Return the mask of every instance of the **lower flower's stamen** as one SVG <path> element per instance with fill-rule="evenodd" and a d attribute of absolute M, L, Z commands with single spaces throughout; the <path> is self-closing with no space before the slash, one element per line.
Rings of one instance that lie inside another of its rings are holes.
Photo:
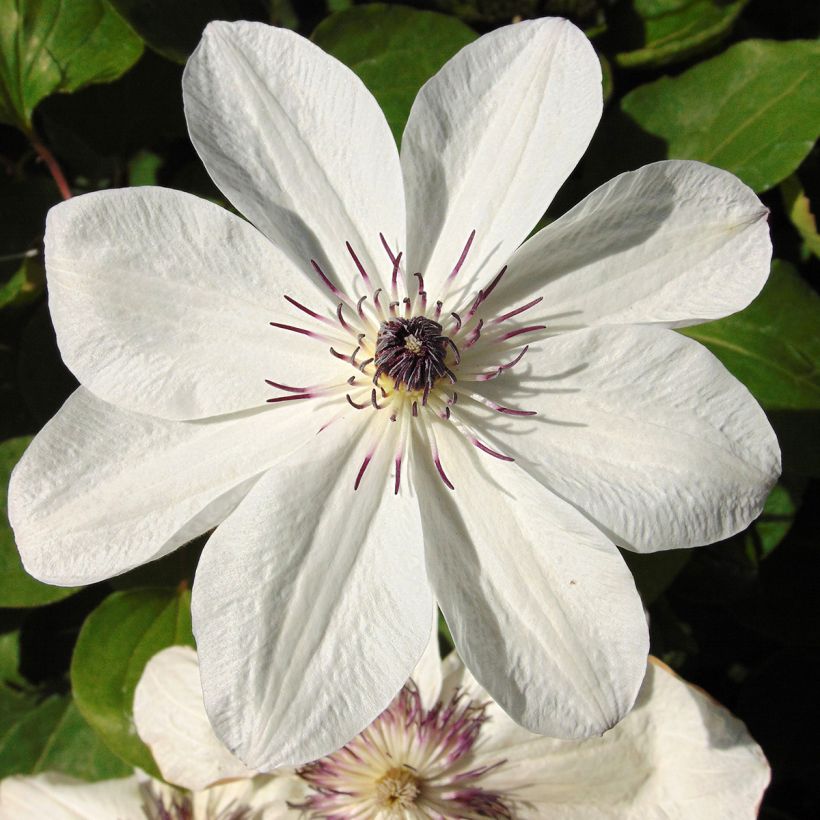
<path fill-rule="evenodd" d="M 402 455 L 400 452 L 395 458 L 394 462 L 395 468 L 394 495 L 398 495 L 400 489 L 401 479 Z M 395 421 L 395 415 L 390 418 Z"/>
<path fill-rule="evenodd" d="M 391 301 L 388 305 L 391 317 L 396 317 L 397 313 L 396 308 L 399 306 L 400 302 L 396 301 Z"/>
<path fill-rule="evenodd" d="M 347 384 L 352 385 L 350 386 L 356 385 L 357 381 L 355 376 L 350 376 L 347 380 Z"/>
<path fill-rule="evenodd" d="M 510 369 L 520 362 L 529 349 L 529 345 L 526 345 L 512 361 L 498 366 L 495 370 L 474 375 L 474 381 L 487 381 L 498 377 L 505 371 Z M 466 378 L 462 376 L 462 380 L 466 380 L 470 377 Z"/>
<path fill-rule="evenodd" d="M 434 318 L 437 322 L 441 315 L 443 307 L 443 301 L 439 300 L 436 302 L 436 306 L 434 314 Z"/>
<path fill-rule="evenodd" d="M 534 325 L 512 330 L 498 337 L 496 341 L 505 341 L 523 334 L 544 330 L 548 327 L 545 325 Z"/>
<path fill-rule="evenodd" d="M 363 361 L 358 367 L 358 369 L 362 372 L 364 372 L 364 370 L 367 366 L 373 362 L 374 362 L 374 358 L 372 357 Z"/>
<path fill-rule="evenodd" d="M 427 292 L 423 290 L 418 293 L 420 302 L 422 315 L 426 314 L 427 306 Z"/>
<path fill-rule="evenodd" d="M 345 241 L 346 247 L 365 283 L 370 287 L 370 280 L 366 271 L 351 245 L 350 242 Z"/>
<path fill-rule="evenodd" d="M 417 278 L 418 282 L 418 295 L 421 295 L 424 291 L 424 280 L 422 274 L 419 272 L 412 274 Z"/>
<path fill-rule="evenodd" d="M 480 289 L 467 315 L 467 321 L 469 321 L 476 313 L 480 305 L 484 300 L 484 291 Z"/>
<path fill-rule="evenodd" d="M 434 451 L 433 460 L 439 475 L 443 483 L 451 490 L 455 490 L 454 485 L 452 484 L 444 471 L 438 451 Z"/>
<path fill-rule="evenodd" d="M 333 325 L 333 321 L 326 317 L 321 315 L 302 304 L 288 295 L 284 295 L 284 299 L 297 308 L 313 318 L 326 324 Z"/>
<path fill-rule="evenodd" d="M 412 303 L 410 297 L 406 297 L 402 300 L 405 307 L 405 318 L 408 319 L 410 318 L 412 309 Z"/>
<path fill-rule="evenodd" d="M 530 309 L 543 301 L 543 295 L 531 301 L 526 304 L 507 313 L 497 317 L 492 320 L 492 324 L 497 324 L 522 313 Z"/>
<path fill-rule="evenodd" d="M 490 455 L 503 461 L 512 462 L 516 460 L 512 457 L 508 456 L 489 447 L 476 437 L 472 436 L 468 437 L 468 439 L 473 445 Z"/>
<path fill-rule="evenodd" d="M 459 314 L 455 312 L 451 312 L 450 315 L 455 321 L 455 328 L 451 331 L 454 335 L 459 332 L 462 326 L 462 320 Z"/>
<path fill-rule="evenodd" d="M 374 409 L 378 410 L 382 409 L 383 405 L 380 405 L 377 400 L 377 396 L 375 387 L 371 391 L 371 403 Z"/>
<path fill-rule="evenodd" d="M 417 418 L 418 416 L 418 402 L 413 400 L 411 412 L 413 418 Z"/>

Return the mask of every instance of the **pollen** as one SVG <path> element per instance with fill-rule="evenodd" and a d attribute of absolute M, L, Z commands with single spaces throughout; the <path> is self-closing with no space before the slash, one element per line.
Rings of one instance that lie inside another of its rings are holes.
<path fill-rule="evenodd" d="M 420 791 L 419 782 L 417 778 L 409 768 L 404 766 L 389 769 L 376 784 L 376 800 L 380 808 L 388 810 L 408 809 L 414 806 Z"/>

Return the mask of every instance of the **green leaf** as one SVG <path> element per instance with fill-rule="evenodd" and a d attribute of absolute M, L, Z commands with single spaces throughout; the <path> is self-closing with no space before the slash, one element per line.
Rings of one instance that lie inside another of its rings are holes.
<path fill-rule="evenodd" d="M 5 777 L 14 774 L 34 774 L 47 771 L 58 771 L 87 780 L 102 780 L 129 775 L 133 771 L 106 748 L 80 713 L 70 696 L 53 695 L 23 715 L 0 738 L 0 776 Z"/>
<path fill-rule="evenodd" d="M 632 13 L 620 19 L 615 17 L 609 26 L 618 43 L 619 36 L 626 41 L 628 49 L 615 55 L 616 64 L 622 67 L 655 67 L 681 60 L 701 52 L 718 42 L 727 35 L 748 0 L 735 0 L 728 2 L 724 0 L 633 0 Z"/>
<path fill-rule="evenodd" d="M 382 107 L 395 138 L 399 143 L 413 102 L 419 89 L 453 54 L 478 37 L 474 31 L 456 19 L 432 12 L 417 11 L 406 7 L 369 4 L 333 14 L 322 22 L 311 36 L 318 45 L 350 67 L 364 82 Z"/>
<path fill-rule="evenodd" d="M 790 264 L 775 259 L 769 279 L 757 299 L 742 312 L 714 322 L 685 328 L 682 332 L 706 345 L 740 381 L 744 383 L 766 410 L 808 410 L 820 408 L 820 336 L 816 333 L 820 323 L 820 299 L 808 284 L 802 280 Z"/>
<path fill-rule="evenodd" d="M 791 174 L 810 151 L 820 131 L 820 96 L 817 92 L 816 77 L 820 71 L 820 42 L 796 40 L 785 42 L 747 40 L 675 77 L 665 77 L 632 90 L 622 101 L 622 110 L 645 132 L 665 140 L 670 158 L 700 160 L 731 171 L 758 192 L 767 190 Z"/>
<path fill-rule="evenodd" d="M 252 19 L 253 13 L 259 11 L 260 3 L 246 0 L 161 0 L 108 0 L 112 5 L 153 50 L 174 61 L 184 63 L 196 46 L 207 23 L 214 20 Z"/>
<path fill-rule="evenodd" d="M 751 525 L 744 535 L 747 555 L 754 562 L 768 557 L 782 541 L 791 529 L 802 495 L 803 486 L 791 487 L 779 482 L 772 490 L 767 499 L 760 517 Z"/>
<path fill-rule="evenodd" d="M 0 445 L 0 607 L 34 607 L 64 599 L 75 592 L 75 588 L 58 587 L 41 583 L 30 576 L 23 568 L 7 516 L 7 507 L 8 483 L 12 470 L 31 440 L 31 436 L 5 440 Z"/>
<path fill-rule="evenodd" d="M 4 283 L 0 287 L 0 308 L 11 306 L 19 307 L 30 302 L 42 293 L 45 287 L 45 270 L 38 252 L 34 250 L 24 253 L 19 267 L 13 275 Z"/>
<path fill-rule="evenodd" d="M 820 235 L 818 235 L 816 219 L 811 209 L 811 204 L 803 189 L 802 184 L 795 174 L 782 181 L 780 188 L 784 204 L 790 219 L 800 235 L 807 251 L 815 256 L 820 256 Z"/>
<path fill-rule="evenodd" d="M 54 93 L 74 91 L 88 84 L 114 80 L 129 68 L 140 56 L 143 46 L 139 38 L 105 0 L 0 0 L 0 120 L 30 133 L 33 110 L 41 100 Z"/>
<path fill-rule="evenodd" d="M 130 186 L 153 186 L 158 184 L 158 174 L 164 160 L 157 154 L 147 150 L 141 150 L 128 162 L 128 177 Z"/>
<path fill-rule="evenodd" d="M 71 664 L 71 677 L 75 700 L 82 714 L 102 738 L 108 747 L 128 763 L 159 776 L 156 766 L 148 750 L 139 739 L 133 723 L 133 698 L 136 685 L 148 660 L 161 649 L 176 644 L 193 645 L 190 612 L 190 593 L 186 588 L 164 589 L 137 590 L 113 593 L 87 618 L 78 638 Z"/>

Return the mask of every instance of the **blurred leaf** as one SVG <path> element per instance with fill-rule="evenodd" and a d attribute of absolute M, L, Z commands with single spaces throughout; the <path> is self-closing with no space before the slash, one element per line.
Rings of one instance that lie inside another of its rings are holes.
<path fill-rule="evenodd" d="M 620 19 L 616 16 L 610 19 L 610 30 L 616 38 L 623 33 L 628 43 L 626 49 L 615 55 L 615 63 L 622 67 L 657 67 L 687 58 L 710 47 L 727 35 L 748 0 L 636 0 L 632 0 L 631 12 Z"/>
<path fill-rule="evenodd" d="M 818 235 L 816 219 L 811 210 L 811 204 L 803 189 L 802 185 L 796 175 L 792 175 L 783 181 L 780 187 L 782 196 L 788 215 L 804 242 L 807 250 L 815 256 L 820 256 L 820 235 Z"/>
<path fill-rule="evenodd" d="M 810 286 L 800 278 L 790 264 L 775 259 L 768 280 L 761 293 L 751 305 L 739 313 L 714 322 L 686 328 L 681 331 L 706 345 L 740 381 L 744 383 L 766 409 L 820 409 L 820 336 L 816 333 L 820 323 L 820 300 Z"/>
<path fill-rule="evenodd" d="M 820 42 L 801 40 L 785 42 L 747 40 L 675 77 L 666 77 L 639 87 L 624 97 L 621 108 L 645 131 L 667 141 L 669 158 L 701 160 L 731 171 L 758 192 L 767 190 L 791 174 L 810 151 L 820 130 L 820 96 L 817 92 L 816 78 L 820 69 Z"/>
<path fill-rule="evenodd" d="M 128 163 L 128 182 L 130 186 L 153 186 L 158 184 L 158 172 L 163 163 L 163 158 L 157 154 L 146 150 L 142 150 L 135 155 Z"/>
<path fill-rule="evenodd" d="M 783 483 L 777 483 L 765 502 L 764 508 L 760 516 L 745 533 L 746 547 L 747 554 L 754 560 L 767 558 L 782 541 L 791 529 L 802 495 L 802 487 L 798 490 L 787 486 Z"/>
<path fill-rule="evenodd" d="M 137 590 L 113 593 L 88 617 L 78 639 L 71 665 L 71 677 L 75 700 L 83 715 L 111 749 L 128 763 L 159 776 L 149 751 L 140 741 L 133 723 L 133 698 L 136 685 L 148 660 L 161 649 L 174 644 L 193 645 L 190 612 L 190 593 L 186 588 L 164 589 Z"/>
<path fill-rule="evenodd" d="M 196 46 L 207 23 L 213 20 L 227 20 L 256 19 L 262 3 L 251 0 L 151 0 L 108 0 L 151 48 L 167 58 L 183 64 Z"/>
<path fill-rule="evenodd" d="M 672 583 L 691 557 L 691 549 L 678 549 L 674 550 L 664 550 L 652 553 L 642 554 L 626 550 L 620 551 L 633 576 L 644 606 L 648 607 L 655 602 L 658 598 Z"/>
<path fill-rule="evenodd" d="M 0 743 L 19 720 L 36 705 L 36 693 L 27 686 L 26 682 L 19 672 L 19 658 L 20 654 L 19 641 L 19 632 L 15 631 L 0 635 Z"/>
<path fill-rule="evenodd" d="M 325 19 L 314 31 L 312 38 L 316 44 L 346 64 L 359 76 L 376 98 L 383 110 L 397 142 L 399 142 L 414 99 L 421 86 L 454 54 L 477 37 L 474 31 L 456 19 L 432 12 L 417 11 L 406 7 L 371 4 L 336 13 Z"/>
<path fill-rule="evenodd" d="M 16 272 L 6 282 L 0 286 L 0 308 L 8 306 L 20 306 L 30 302 L 42 293 L 45 287 L 45 269 L 37 251 L 28 251 L 23 257 L 20 265 Z"/>
<path fill-rule="evenodd" d="M 91 83 L 112 81 L 117 78 L 137 60 L 142 51 L 142 42 L 105 0 L 0 0 L 0 51 L 4 55 L 0 65 L 0 121 L 14 125 L 26 132 L 31 132 L 31 118 L 36 105 L 44 98 L 56 92 L 71 92 Z"/>
<path fill-rule="evenodd" d="M 0 778 L 15 774 L 33 774 L 48 771 L 58 771 L 87 780 L 101 780 L 128 775 L 133 771 L 105 747 L 77 709 L 70 696 L 53 695 L 24 714 L 0 736 Z"/>
<path fill-rule="evenodd" d="M 0 607 L 33 607 L 57 601 L 72 595 L 77 589 L 52 586 L 40 582 L 31 577 L 23 568 L 14 540 L 13 533 L 8 523 L 7 508 L 8 483 L 12 470 L 30 441 L 32 437 L 21 437 L 0 442 Z"/>

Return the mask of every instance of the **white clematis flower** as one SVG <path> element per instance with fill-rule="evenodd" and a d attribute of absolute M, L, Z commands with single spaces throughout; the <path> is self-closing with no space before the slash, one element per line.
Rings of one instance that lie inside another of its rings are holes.
<path fill-rule="evenodd" d="M 747 305 L 767 278 L 771 250 L 764 206 L 746 186 L 724 171 L 694 162 L 661 162 L 615 178 L 557 221 L 524 241 L 593 136 L 602 108 L 599 62 L 584 34 L 564 19 L 540 19 L 498 29 L 462 50 L 423 87 L 411 111 L 399 156 L 382 112 L 355 74 L 302 37 L 258 23 L 211 23 L 185 71 L 184 98 L 191 137 L 212 177 L 249 223 L 204 200 L 158 187 L 108 191 L 78 197 L 50 211 L 45 241 L 50 303 L 62 356 L 83 385 L 33 442 L 13 475 L 9 509 L 24 564 L 41 581 L 72 585 L 106 578 L 157 558 L 218 525 L 202 553 L 193 592 L 193 613 L 206 705 L 218 735 L 246 764 L 262 769 L 312 760 L 341 746 L 378 716 L 402 687 L 427 643 L 434 592 L 468 668 L 513 719 L 534 732 L 569 738 L 601 734 L 630 711 L 644 674 L 648 642 L 641 602 L 615 544 L 641 551 L 705 544 L 738 532 L 757 515 L 779 471 L 779 449 L 766 417 L 748 393 L 706 349 L 668 329 L 724 316 Z"/>
<path fill-rule="evenodd" d="M 150 748 L 166 784 L 153 779 L 139 771 L 130 777 L 90 783 L 55 772 L 11 777 L 0 782 L 0 820 L 174 820 L 282 820 L 299 816 L 288 804 L 305 798 L 306 786 L 291 770 L 262 776 L 248 769 L 219 742 L 208 723 L 201 692 L 196 654 L 191 648 L 176 646 L 161 651 L 148 662 L 135 690 L 134 723 L 140 737 Z"/>
<path fill-rule="evenodd" d="M 514 723 L 476 681 L 454 652 L 440 663 L 436 642 L 392 704 L 373 724 L 336 753 L 303 767 L 299 773 L 313 791 L 299 806 L 308 818 L 444 818 L 542 820 L 753 820 L 771 775 L 766 759 L 741 722 L 702 691 L 686 683 L 660 662 L 651 657 L 634 711 L 602 737 L 579 741 L 561 741 L 532 734 Z"/>

